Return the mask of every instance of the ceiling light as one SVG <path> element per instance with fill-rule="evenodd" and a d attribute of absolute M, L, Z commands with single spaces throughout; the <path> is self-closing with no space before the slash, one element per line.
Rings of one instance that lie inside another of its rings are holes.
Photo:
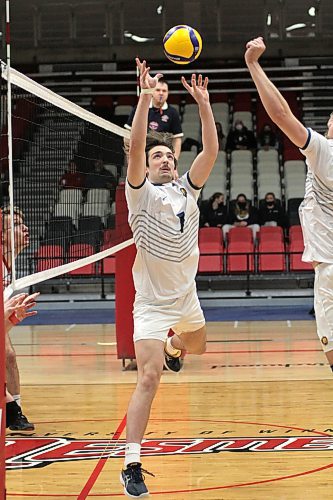
<path fill-rule="evenodd" d="M 312 7 L 309 8 L 308 11 L 309 16 L 314 17 L 316 16 L 316 8 L 312 6 Z"/>
<path fill-rule="evenodd" d="M 267 18 L 266 22 L 267 26 L 271 26 L 271 20 L 272 22 L 271 15 L 270 13 L 267 14 Z"/>
<path fill-rule="evenodd" d="M 125 32 L 124 30 L 124 37 L 132 40 L 139 43 L 143 43 L 156 40 L 154 39 L 156 38 L 150 38 L 138 36 L 131 33 L 126 30 Z"/>
<path fill-rule="evenodd" d="M 294 30 L 306 27 L 306 24 L 304 23 L 298 23 L 291 25 L 287 27 L 286 26 L 286 31 L 288 32 Z"/>
<path fill-rule="evenodd" d="M 158 15 L 161 15 L 163 11 L 163 5 L 160 5 L 158 6 L 156 11 Z"/>

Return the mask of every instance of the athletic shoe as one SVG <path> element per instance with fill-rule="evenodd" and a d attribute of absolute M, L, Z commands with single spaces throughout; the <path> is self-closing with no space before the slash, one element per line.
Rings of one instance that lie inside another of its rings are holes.
<path fill-rule="evenodd" d="M 178 372 L 179 372 L 182 366 L 181 360 L 180 356 L 175 357 L 170 355 L 164 350 L 164 365 L 169 371 Z"/>
<path fill-rule="evenodd" d="M 35 430 L 34 424 L 29 422 L 26 416 L 23 415 L 21 411 L 20 411 L 17 417 L 13 423 L 9 426 L 9 429 L 13 431 L 31 431 Z"/>
<path fill-rule="evenodd" d="M 144 482 L 145 476 L 144 478 L 143 472 L 150 475 L 154 477 L 155 475 L 141 468 L 141 463 L 134 463 L 127 466 L 127 468 L 122 470 L 120 476 L 120 481 L 124 488 L 124 493 L 128 496 L 134 498 L 138 498 L 150 496 L 148 490 Z"/>

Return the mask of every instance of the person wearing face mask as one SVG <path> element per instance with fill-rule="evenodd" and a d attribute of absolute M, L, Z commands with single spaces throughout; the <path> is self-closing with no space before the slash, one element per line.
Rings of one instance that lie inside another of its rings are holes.
<path fill-rule="evenodd" d="M 287 223 L 285 211 L 281 205 L 280 201 L 276 199 L 274 192 L 269 192 L 265 194 L 265 199 L 260 203 L 258 213 L 258 221 L 261 226 L 280 226 L 284 228 L 287 227 Z"/>
<path fill-rule="evenodd" d="M 251 229 L 253 234 L 253 239 L 255 242 L 256 234 L 260 228 L 258 224 L 257 210 L 250 203 L 247 199 L 245 195 L 241 193 L 237 197 L 235 203 L 231 205 L 229 211 L 228 224 L 223 226 L 223 233 L 225 239 L 227 234 L 232 227 L 247 227 Z"/>
<path fill-rule="evenodd" d="M 256 148 L 256 141 L 253 132 L 248 129 L 241 120 L 236 120 L 233 127 L 229 132 L 227 137 L 226 146 L 226 151 L 230 152 L 234 150 L 250 150 L 254 151 Z"/>
<path fill-rule="evenodd" d="M 266 150 L 273 149 L 277 149 L 278 145 L 277 137 L 270 124 L 266 123 L 259 134 L 258 139 L 258 149 L 262 149 Z"/>
<path fill-rule="evenodd" d="M 325 137 L 310 128 L 306 128 L 293 114 L 287 102 L 276 87 L 270 80 L 259 63 L 259 59 L 266 49 L 262 36 L 249 41 L 246 45 L 245 61 L 264 107 L 270 118 L 282 131 L 300 150 L 305 157 L 307 168 L 304 199 L 299 208 L 300 218 L 304 240 L 304 250 L 302 258 L 304 262 L 312 263 L 315 271 L 314 294 L 314 304 L 317 327 L 317 333 L 330 366 L 333 372 L 333 224 L 333 112 L 329 117 L 327 123 L 327 129 Z"/>
<path fill-rule="evenodd" d="M 206 330 L 204 317 L 197 294 L 195 280 L 199 258 L 198 238 L 199 220 L 199 209 L 197 203 L 202 187 L 208 178 L 218 155 L 218 142 L 214 118 L 209 99 L 208 78 L 192 74 L 190 86 L 182 77 L 183 85 L 197 103 L 202 127 L 202 151 L 197 155 L 189 169 L 183 176 L 175 179 L 175 154 L 171 144 L 166 142 L 159 133 L 146 135 L 149 105 L 160 76 L 151 77 L 146 62 L 136 59 L 140 75 L 141 93 L 133 121 L 129 146 L 128 165 L 125 192 L 129 215 L 129 221 L 137 251 L 132 271 L 136 295 L 133 309 L 134 331 L 134 341 L 138 373 L 137 384 L 130 401 L 127 414 L 125 461 L 120 477 L 126 495 L 136 499 L 148 495 L 141 464 L 141 444 L 148 422 L 151 406 L 159 385 L 163 365 L 171 371 L 179 371 L 181 350 L 185 350 L 193 354 L 204 354 L 206 347 Z M 168 332 L 171 327 L 175 334 L 167 339 Z"/>
<path fill-rule="evenodd" d="M 222 227 L 227 221 L 227 208 L 224 202 L 224 193 L 216 192 L 211 196 L 207 202 L 203 203 L 200 208 L 201 214 L 201 225 L 204 227 Z"/>
<path fill-rule="evenodd" d="M 160 78 L 151 96 L 151 100 L 148 112 L 148 122 L 147 131 L 151 130 L 166 133 L 171 133 L 173 136 L 172 143 L 175 153 L 176 159 L 179 159 L 182 145 L 181 144 L 183 135 L 179 113 L 173 106 L 169 105 L 167 101 L 168 97 L 168 83 L 164 78 Z M 125 125 L 126 129 L 131 130 L 133 120 L 137 107 L 136 105 L 132 110 Z"/>

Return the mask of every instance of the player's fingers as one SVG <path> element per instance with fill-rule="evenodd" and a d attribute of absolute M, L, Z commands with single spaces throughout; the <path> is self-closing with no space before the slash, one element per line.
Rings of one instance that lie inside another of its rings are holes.
<path fill-rule="evenodd" d="M 202 86 L 202 74 L 199 74 L 198 81 L 198 86 Z"/>
<path fill-rule="evenodd" d="M 208 77 L 205 77 L 203 86 L 205 90 L 206 88 L 207 90 L 209 80 Z"/>
<path fill-rule="evenodd" d="M 29 317 L 32 316 L 37 315 L 38 312 L 36 311 L 28 311 L 30 312 L 26 312 L 25 317 Z"/>
<path fill-rule="evenodd" d="M 192 87 L 195 91 L 197 89 L 196 80 L 196 75 L 194 74 L 192 74 L 191 81 Z"/>
<path fill-rule="evenodd" d="M 182 76 L 181 79 L 183 85 L 189 92 L 191 89 L 191 88 L 185 78 L 185 77 Z"/>

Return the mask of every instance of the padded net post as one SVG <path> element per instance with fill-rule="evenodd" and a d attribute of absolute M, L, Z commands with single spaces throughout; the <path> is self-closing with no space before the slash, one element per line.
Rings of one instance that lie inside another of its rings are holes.
<path fill-rule="evenodd" d="M 0 423 L 1 427 L 0 450 L 0 497 L 1 499 L 5 498 L 5 417 L 6 413 L 5 396 L 5 340 L 4 319 L 3 296 L 1 292 L 0 297 L 0 370 Z M 2 239 L 2 228 L 1 211 L 0 214 L 0 242 Z M 2 264 L 0 267 L 0 281 L 2 284 Z M 2 263 L 2 247 L 0 244 L 0 258 Z"/>

